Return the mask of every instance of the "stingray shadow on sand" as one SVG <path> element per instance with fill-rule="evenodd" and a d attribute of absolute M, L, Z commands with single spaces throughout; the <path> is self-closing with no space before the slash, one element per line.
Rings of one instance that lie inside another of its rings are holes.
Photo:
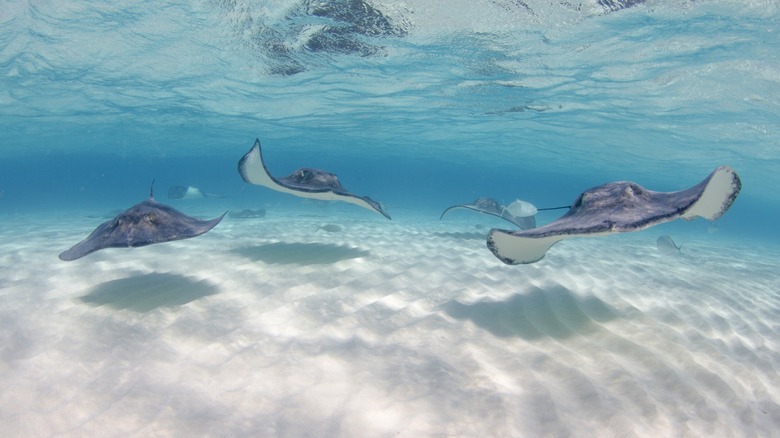
<path fill-rule="evenodd" d="M 483 241 L 486 237 L 486 233 L 474 232 L 434 232 L 433 236 L 441 238 L 449 239 L 464 240 L 478 240 Z"/>
<path fill-rule="evenodd" d="M 259 261 L 269 264 L 290 264 L 303 266 L 312 265 L 332 264 L 344 260 L 366 257 L 370 255 L 369 251 L 343 245 L 316 243 L 292 243 L 279 242 L 262 245 L 237 248 L 230 251 L 253 261 Z"/>
<path fill-rule="evenodd" d="M 621 317 L 616 310 L 598 298 L 591 296 L 582 298 L 563 286 L 557 285 L 553 287 L 543 289 L 536 287 L 532 287 L 525 291 L 513 295 L 502 301 L 481 301 L 471 304 L 464 304 L 454 300 L 444 303 L 441 307 L 449 316 L 459 320 L 468 320 L 499 337 L 518 337 L 528 340 L 546 338 L 562 339 L 586 335 L 601 329 L 599 324 L 613 320 Z"/>
<path fill-rule="evenodd" d="M 206 296 L 213 295 L 219 292 L 217 286 L 205 280 L 197 280 L 193 278 L 171 273 L 149 273 L 105 282 L 97 285 L 90 289 L 87 294 L 80 297 L 81 302 L 95 306 L 108 306 L 118 310 L 126 309 L 141 313 L 145 313 L 161 307 L 178 307 Z"/>

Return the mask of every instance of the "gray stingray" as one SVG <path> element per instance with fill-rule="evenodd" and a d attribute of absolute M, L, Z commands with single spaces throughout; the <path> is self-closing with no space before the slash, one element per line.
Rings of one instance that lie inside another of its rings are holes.
<path fill-rule="evenodd" d="M 154 201 L 153 182 L 149 198 L 120 213 L 117 217 L 105 222 L 96 228 L 87 238 L 60 254 L 59 258 L 64 261 L 72 261 L 99 250 L 107 248 L 132 247 L 137 247 L 195 237 L 205 233 L 217 225 L 225 215 L 224 213 L 219 217 L 212 220 L 204 221 L 186 215 L 171 207 Z"/>
<path fill-rule="evenodd" d="M 169 188 L 168 195 L 168 199 L 180 199 L 185 200 L 203 198 L 225 198 L 225 196 L 218 195 L 207 193 L 196 187 L 190 186 L 173 186 Z"/>
<path fill-rule="evenodd" d="M 320 231 L 318 230 L 323 230 L 329 233 L 341 232 L 344 229 L 340 226 L 335 224 L 327 224 L 322 226 L 318 226 L 315 232 Z"/>
<path fill-rule="evenodd" d="M 682 245 L 679 246 L 675 244 L 670 235 L 662 235 L 657 239 L 656 243 L 657 249 L 661 252 L 665 254 L 675 254 L 681 252 Z"/>
<path fill-rule="evenodd" d="M 713 221 L 721 216 L 729 209 L 741 190 L 741 181 L 733 169 L 727 166 L 720 166 L 700 183 L 690 188 L 673 192 L 657 192 L 648 190 L 633 182 L 623 181 L 605 184 L 585 191 L 576 200 L 567 214 L 547 225 L 529 230 L 515 231 L 492 229 L 487 237 L 487 246 L 497 258 L 508 264 L 527 264 L 541 260 L 552 246 L 561 240 L 572 237 L 601 236 L 616 233 L 637 231 L 680 218 L 690 220 L 699 216 Z"/>
<path fill-rule="evenodd" d="M 237 212 L 231 211 L 228 214 L 229 217 L 234 218 L 247 219 L 256 218 L 260 218 L 265 217 L 266 213 L 266 209 L 260 208 L 255 210 L 249 209 L 243 209 Z"/>
<path fill-rule="evenodd" d="M 278 178 L 271 175 L 263 160 L 260 142 L 257 138 L 254 145 L 241 159 L 238 164 L 238 170 L 244 181 L 252 184 L 264 186 L 270 189 L 300 197 L 330 201 L 336 200 L 354 204 L 378 212 L 390 220 L 389 214 L 381 207 L 379 203 L 366 196 L 361 197 L 347 191 L 341 184 L 336 175 L 319 169 L 309 168 L 300 168 L 286 177 Z"/>
<path fill-rule="evenodd" d="M 537 225 L 534 216 L 521 217 L 512 215 L 505 206 L 501 205 L 494 199 L 485 197 L 481 197 L 469 204 L 460 204 L 449 207 L 441 213 L 440 220 L 444 217 L 445 214 L 454 209 L 462 208 L 498 217 L 503 219 L 517 226 L 521 229 L 528 229 L 533 228 Z"/>

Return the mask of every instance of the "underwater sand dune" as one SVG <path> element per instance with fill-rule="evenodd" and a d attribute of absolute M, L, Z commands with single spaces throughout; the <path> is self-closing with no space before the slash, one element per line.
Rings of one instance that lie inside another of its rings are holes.
<path fill-rule="evenodd" d="M 57 260 L 58 249 L 82 235 L 84 230 L 41 221 L 37 226 L 52 235 L 7 234 L 0 253 L 0 266 L 16 266 L 0 271 L 0 426 L 9 436 L 74 435 L 109 435 L 400 436 L 770 436 L 780 425 L 780 342 L 777 249 L 746 248 L 727 241 L 688 236 L 686 258 L 659 255 L 653 233 L 560 243 L 543 264 L 509 267 L 497 261 L 480 240 L 460 237 L 470 222 L 356 220 L 340 233 L 312 233 L 318 222 L 267 218 L 261 224 L 235 220 L 198 239 L 126 250 L 108 249 L 70 264 Z M 296 256 L 306 263 L 289 262 Z"/>

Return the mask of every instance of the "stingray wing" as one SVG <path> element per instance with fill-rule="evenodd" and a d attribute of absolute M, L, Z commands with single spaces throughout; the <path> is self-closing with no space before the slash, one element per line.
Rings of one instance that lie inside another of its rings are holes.
<path fill-rule="evenodd" d="M 69 249 L 59 254 L 59 258 L 64 261 L 71 261 L 85 256 L 97 250 L 109 247 L 109 246 L 106 242 L 106 236 L 107 230 L 116 219 L 112 219 L 101 224 L 86 238 Z"/>
<path fill-rule="evenodd" d="M 440 220 L 449 212 L 456 209 L 465 209 L 478 212 L 492 215 L 497 216 L 497 214 L 481 210 L 470 204 L 462 204 L 458 205 L 451 206 L 445 209 L 440 216 Z"/>
<path fill-rule="evenodd" d="M 536 227 L 535 216 L 523 217 L 516 217 L 512 215 L 504 208 L 494 200 L 487 198 L 479 198 L 471 204 L 462 204 L 449 207 L 441 213 L 440 220 L 444 217 L 445 214 L 452 210 L 460 208 L 478 212 L 498 217 L 503 219 L 517 226 L 521 229 L 528 229 Z"/>
<path fill-rule="evenodd" d="M 340 201 L 349 203 L 378 212 L 390 220 L 389 214 L 377 202 L 366 196 L 362 197 L 352 194 L 342 187 L 334 174 L 315 169 L 300 169 L 287 177 L 277 179 L 270 174 L 263 160 L 260 142 L 257 138 L 254 145 L 241 159 L 238 164 L 238 171 L 244 181 L 251 184 L 263 186 L 276 191 L 300 197 L 329 201 Z M 331 176 L 333 180 L 327 185 L 304 184 L 295 176 L 299 172 L 311 172 Z"/>
<path fill-rule="evenodd" d="M 703 182 L 691 189 L 701 192 L 700 196 L 692 206 L 681 215 L 685 219 L 690 220 L 696 217 L 702 217 L 709 220 L 715 220 L 721 217 L 731 206 L 740 192 L 742 187 L 740 178 L 732 168 L 728 166 L 720 166 L 706 179 Z"/>
<path fill-rule="evenodd" d="M 536 227 L 536 221 L 535 216 L 520 217 L 512 215 L 504 210 L 500 217 L 514 224 L 520 228 L 524 230 L 531 229 Z"/>
<path fill-rule="evenodd" d="M 173 199 L 182 199 L 186 196 L 187 192 L 187 187 L 183 186 L 173 186 L 169 188 L 168 193 L 168 198 Z"/>
<path fill-rule="evenodd" d="M 266 166 L 263 159 L 259 139 L 256 139 L 255 143 L 245 155 L 241 159 L 238 164 L 238 171 L 244 181 L 251 184 L 264 186 L 271 189 L 287 193 L 291 190 L 286 188 L 281 182 L 271 175 Z"/>
<path fill-rule="evenodd" d="M 440 217 L 441 220 L 446 213 L 454 209 L 462 208 L 499 217 L 500 217 L 503 210 L 502 206 L 498 202 L 491 198 L 482 197 L 469 204 L 462 204 L 451 206 L 444 210 Z"/>
<path fill-rule="evenodd" d="M 527 264 L 541 260 L 554 244 L 568 237 L 591 237 L 623 232 L 637 231 L 682 217 L 687 220 L 700 216 L 713 221 L 723 215 L 733 203 L 741 189 L 741 182 L 734 170 L 727 166 L 720 166 L 700 183 L 688 189 L 675 192 L 652 192 L 632 182 L 619 182 L 607 184 L 583 192 L 566 215 L 543 227 L 522 231 L 491 229 L 487 239 L 487 246 L 497 258 L 508 264 Z"/>
<path fill-rule="evenodd" d="M 217 225 L 225 215 L 206 221 L 188 216 L 169 206 L 158 203 L 151 198 L 126 210 L 115 218 L 100 225 L 85 239 L 59 255 L 60 260 L 72 261 L 102 249 L 116 247 L 136 247 L 195 237 L 205 233 Z"/>

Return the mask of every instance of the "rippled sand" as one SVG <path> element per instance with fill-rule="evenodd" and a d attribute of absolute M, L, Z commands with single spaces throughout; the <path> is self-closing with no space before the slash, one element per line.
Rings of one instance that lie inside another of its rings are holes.
<path fill-rule="evenodd" d="M 485 247 L 486 228 L 473 227 L 480 219 L 389 221 L 361 212 L 349 217 L 269 217 L 249 220 L 228 219 L 200 238 L 141 248 L 103 250 L 74 262 L 60 262 L 56 255 L 87 235 L 100 220 L 72 218 L 63 226 L 41 220 L 11 221 L 0 233 L 0 428 L 5 436 L 79 435 L 84 436 L 500 436 L 770 436 L 780 427 L 780 272 L 780 251 L 704 235 L 685 240 L 681 255 L 663 255 L 655 247 L 655 230 L 609 238 L 567 240 L 555 246 L 544 261 L 528 266 L 504 266 Z M 316 227 L 336 223 L 342 229 L 328 233 Z"/>

